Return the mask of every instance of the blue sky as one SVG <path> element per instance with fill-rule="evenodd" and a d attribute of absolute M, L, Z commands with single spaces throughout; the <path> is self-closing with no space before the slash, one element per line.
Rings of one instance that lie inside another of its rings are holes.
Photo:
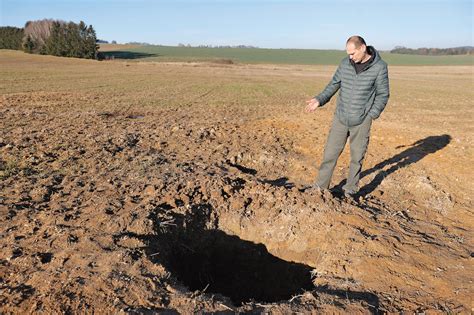
<path fill-rule="evenodd" d="M 363 36 L 368 43 L 382 50 L 389 50 L 398 45 L 414 48 L 425 47 L 451 47 L 473 45 L 473 0 L 358 0 L 354 1 L 344 0 L 253 0 L 209 0 L 205 1 L 191 0 L 117 0 L 0 0 L 0 25 L 23 27 L 26 21 L 50 18 L 78 22 L 82 20 L 87 24 L 92 24 L 99 38 L 120 43 L 135 41 L 166 45 L 176 45 L 180 43 L 195 45 L 249 45 L 270 48 L 344 49 L 345 40 L 351 35 L 357 34 Z"/>

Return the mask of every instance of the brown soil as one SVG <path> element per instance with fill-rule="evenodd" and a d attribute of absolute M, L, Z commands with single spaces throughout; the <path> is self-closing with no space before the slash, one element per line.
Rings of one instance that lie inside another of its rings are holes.
<path fill-rule="evenodd" d="M 314 180 L 334 108 L 334 101 L 312 116 L 302 112 L 309 92 L 323 87 L 334 69 L 330 67 L 211 65 L 98 63 L 9 53 L 0 58 L 4 86 L 0 106 L 0 189 L 0 308 L 3 313 L 122 312 L 137 314 L 154 312 L 175 313 L 207 312 L 296 313 L 328 312 L 367 313 L 411 311 L 471 312 L 473 295 L 472 186 L 472 114 L 472 94 L 452 95 L 459 107 L 444 108 L 450 104 L 431 90 L 436 83 L 443 93 L 451 93 L 450 75 L 457 70 L 459 80 L 468 86 L 472 68 L 392 68 L 392 101 L 374 127 L 361 185 L 364 198 L 348 199 L 331 192 L 304 188 Z M 343 153 L 333 179 L 336 188 L 341 186 L 347 172 L 348 152 Z M 426 82 L 419 85 L 420 94 L 410 93 L 414 82 Z M 48 70 L 50 64 L 62 64 L 63 69 Z M 418 108 L 406 104 L 408 98 L 418 102 Z M 75 78 L 72 82 L 64 82 L 61 76 Z"/>

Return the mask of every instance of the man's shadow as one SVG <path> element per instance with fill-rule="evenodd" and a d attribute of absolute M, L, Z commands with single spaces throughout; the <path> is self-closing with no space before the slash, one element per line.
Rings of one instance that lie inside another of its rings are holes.
<path fill-rule="evenodd" d="M 376 189 L 381 183 L 385 177 L 402 168 L 417 162 L 426 156 L 444 148 L 449 144 L 452 138 L 450 135 L 445 134 L 438 136 L 431 136 L 421 139 L 410 145 L 408 149 L 386 160 L 379 163 L 373 167 L 362 172 L 360 178 L 367 176 L 375 172 L 379 171 L 371 182 L 361 188 L 358 194 L 362 196 L 368 195 Z M 347 180 L 343 180 L 332 189 L 335 191 L 341 191 Z M 386 166 L 390 166 L 387 170 L 383 171 Z M 397 149 L 402 148 L 407 146 L 398 146 Z"/>

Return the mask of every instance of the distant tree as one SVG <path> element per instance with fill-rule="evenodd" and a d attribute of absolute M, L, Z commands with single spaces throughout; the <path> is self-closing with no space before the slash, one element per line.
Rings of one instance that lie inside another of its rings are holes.
<path fill-rule="evenodd" d="M 58 56 L 82 58 L 97 59 L 97 52 L 98 48 L 96 34 L 91 24 L 89 27 L 82 21 L 78 24 L 73 22 L 51 21 L 47 33 L 34 22 L 30 22 L 30 25 L 36 26 L 34 30 L 40 29 L 40 34 L 48 34 L 47 37 L 40 36 L 35 32 L 31 32 L 25 37 L 23 47 L 25 51 Z M 40 27 L 45 24 L 39 23 Z"/>
<path fill-rule="evenodd" d="M 128 42 L 125 44 L 129 45 L 133 45 L 148 46 L 152 44 L 145 42 L 141 42 L 131 41 L 133 42 Z"/>
<path fill-rule="evenodd" d="M 443 48 L 445 49 L 437 48 L 424 48 L 412 49 L 401 46 L 397 46 L 389 52 L 394 53 L 404 54 L 427 55 L 457 55 L 474 54 L 474 47 L 469 46 L 452 48 Z"/>
<path fill-rule="evenodd" d="M 30 35 L 27 35 L 25 40 L 23 42 L 22 47 L 25 52 L 29 53 L 33 53 L 33 52 L 35 49 L 35 43 L 32 39 Z"/>
<path fill-rule="evenodd" d="M 85 41 L 85 45 L 84 45 L 86 49 L 85 54 L 85 58 L 94 59 L 98 58 L 97 57 L 97 53 L 98 49 L 96 33 L 91 24 L 87 29 L 86 34 Z"/>
<path fill-rule="evenodd" d="M 81 26 L 70 21 L 66 26 L 65 38 L 66 54 L 67 57 L 75 57 L 84 58 L 85 48 L 82 42 L 81 37 Z M 85 24 L 81 21 L 81 22 L 85 28 Z"/>
<path fill-rule="evenodd" d="M 57 21 L 54 21 L 51 26 L 50 31 L 50 35 L 45 41 L 43 50 L 46 54 L 58 56 L 64 56 L 65 52 L 65 49 L 63 41 L 63 30 L 61 22 Z"/>
<path fill-rule="evenodd" d="M 87 45 L 86 40 L 88 36 L 88 28 L 84 21 L 80 21 L 79 25 L 75 25 L 77 30 L 76 32 L 76 36 L 77 54 L 75 57 L 85 58 L 92 59 L 96 59 L 95 53 L 97 50 L 97 44 L 98 40 L 94 35 L 94 40 L 95 48 L 94 53 L 92 58 L 88 58 L 88 49 Z"/>
<path fill-rule="evenodd" d="M 118 43 L 114 40 L 112 40 L 111 44 L 116 44 Z"/>
<path fill-rule="evenodd" d="M 50 35 L 52 25 L 54 21 L 50 19 L 43 19 L 45 20 L 33 21 L 28 21 L 25 25 L 23 42 L 29 36 L 30 40 L 34 43 L 33 53 L 46 53 L 44 49 L 44 45 L 46 41 Z"/>
<path fill-rule="evenodd" d="M 20 50 L 22 47 L 22 39 L 24 35 L 24 31 L 22 28 L 10 27 L 0 27 L 0 49 L 9 49 Z"/>

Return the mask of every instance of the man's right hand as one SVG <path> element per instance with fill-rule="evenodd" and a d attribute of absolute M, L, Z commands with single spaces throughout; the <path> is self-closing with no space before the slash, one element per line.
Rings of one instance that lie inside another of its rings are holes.
<path fill-rule="evenodd" d="M 307 105 L 305 109 L 306 112 L 311 112 L 315 111 L 316 108 L 320 106 L 320 104 L 318 100 L 314 98 L 310 99 L 311 100 L 306 101 Z"/>

